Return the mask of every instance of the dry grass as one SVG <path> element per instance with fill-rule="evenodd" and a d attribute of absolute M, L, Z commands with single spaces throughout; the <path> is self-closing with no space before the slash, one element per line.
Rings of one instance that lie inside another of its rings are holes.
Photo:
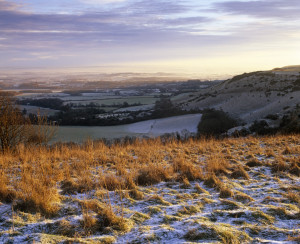
<path fill-rule="evenodd" d="M 290 236 L 288 237 L 288 241 L 292 241 L 296 243 L 300 243 L 300 234 L 297 236 Z"/>
<path fill-rule="evenodd" d="M 225 186 L 223 186 L 222 188 L 221 186 L 220 193 L 220 198 L 229 198 L 233 196 L 234 194 L 231 189 Z"/>
<path fill-rule="evenodd" d="M 256 167 L 261 166 L 264 164 L 262 162 L 255 158 L 250 160 L 245 164 L 249 167 Z"/>
<path fill-rule="evenodd" d="M 211 173 L 212 174 L 218 175 L 222 174 L 226 174 L 230 173 L 229 169 L 231 165 L 230 165 L 229 161 L 226 160 L 222 154 L 220 155 L 215 156 L 215 155 L 210 157 L 206 162 L 206 166 L 207 172 Z"/>
<path fill-rule="evenodd" d="M 239 168 L 237 168 L 231 173 L 231 177 L 236 179 L 239 178 L 243 178 L 247 180 L 251 179 L 250 178 L 248 174 L 245 170 L 240 164 L 238 167 Z"/>
<path fill-rule="evenodd" d="M 201 187 L 198 183 L 195 185 L 196 192 L 197 191 L 200 195 L 201 193 L 208 194 L 209 196 L 209 192 Z"/>
<path fill-rule="evenodd" d="M 297 205 L 300 206 L 300 197 L 299 193 L 297 193 L 289 191 L 285 196 L 286 196 L 291 202 L 299 204 Z"/>
<path fill-rule="evenodd" d="M 174 158 L 173 161 L 173 171 L 179 174 L 178 178 L 190 180 L 190 181 L 195 180 L 201 180 L 204 178 L 203 175 L 202 168 L 196 166 L 191 162 L 181 157 L 177 158 Z"/>
<path fill-rule="evenodd" d="M 221 189 L 223 186 L 223 184 L 215 174 L 211 174 L 207 176 L 204 181 L 204 185 L 208 186 L 206 187 Z"/>
<path fill-rule="evenodd" d="M 143 192 L 139 191 L 139 190 L 135 188 L 131 190 L 130 189 L 129 194 L 133 199 L 138 200 L 142 200 L 144 199 L 144 195 Z"/>
<path fill-rule="evenodd" d="M 93 233 L 97 231 L 104 231 L 105 228 L 109 227 L 115 230 L 122 231 L 122 232 L 131 230 L 132 225 L 129 221 L 121 216 L 115 214 L 111 205 L 102 203 L 94 199 L 92 200 L 86 200 L 81 203 L 82 207 L 83 217 L 82 223 L 84 230 L 88 233 Z"/>
<path fill-rule="evenodd" d="M 31 147 L 20 146 L 18 150 L 0 155 L 0 202 L 15 202 L 14 210 L 29 213 L 41 213 L 43 217 L 57 215 L 64 217 L 63 213 L 68 212 L 72 213 L 79 211 L 81 218 L 76 225 L 67 220 L 56 221 L 54 227 L 62 231 L 55 233 L 73 238 L 76 234 L 86 236 L 97 233 L 116 233 L 129 231 L 135 223 L 141 223 L 149 217 L 136 213 L 131 213 L 124 217 L 124 210 L 122 204 L 122 198 L 129 202 L 127 208 L 135 204 L 144 204 L 150 215 L 164 214 L 163 220 L 167 223 L 182 220 L 177 216 L 166 215 L 165 208 L 170 208 L 174 201 L 184 203 L 177 213 L 183 216 L 201 212 L 201 208 L 194 204 L 190 206 L 185 202 L 200 199 L 202 203 L 219 205 L 215 202 L 220 201 L 223 209 L 229 210 L 252 206 L 258 203 L 259 193 L 253 194 L 246 186 L 257 184 L 257 190 L 261 190 L 264 194 L 265 204 L 270 204 L 277 199 L 267 197 L 267 193 L 263 191 L 264 185 L 258 184 L 261 180 L 267 185 L 270 178 L 274 179 L 273 184 L 278 184 L 278 190 L 282 196 L 278 203 L 299 205 L 299 190 L 296 185 L 282 183 L 282 178 L 295 182 L 300 175 L 299 149 L 300 141 L 299 136 L 275 136 L 277 137 L 245 138 L 230 138 L 222 140 L 209 139 L 163 142 L 159 139 L 137 140 L 130 144 L 115 144 L 108 146 L 101 142 L 88 142 L 83 145 L 63 145 Z M 233 243 L 244 239 L 234 239 L 230 233 L 237 233 L 233 230 L 225 228 L 225 233 L 222 228 L 216 229 L 210 225 L 205 225 L 208 232 L 192 230 L 185 235 L 187 240 L 202 240 L 207 237 L 228 243 Z M 276 209 L 272 208 L 268 212 L 255 209 L 250 210 L 249 216 L 260 224 L 273 224 L 275 217 L 295 219 L 299 216 L 292 211 L 285 212 L 281 207 L 286 205 L 281 205 Z M 78 200 L 75 204 L 80 204 L 81 209 L 77 210 L 64 208 L 66 202 L 82 195 L 93 198 L 93 200 Z M 156 189 L 154 185 L 162 182 L 167 182 L 168 187 L 162 191 Z M 178 191 L 172 192 L 172 198 L 164 195 L 176 189 Z M 115 203 L 111 203 L 110 196 L 114 196 Z M 266 173 L 271 169 L 274 175 Z M 213 234 L 218 237 L 213 238 Z"/>
<path fill-rule="evenodd" d="M 273 173 L 278 172 L 284 172 L 288 170 L 289 169 L 289 165 L 283 160 L 285 159 L 279 158 L 277 160 L 273 162 L 272 167 L 272 171 Z"/>
<path fill-rule="evenodd" d="M 13 201 L 14 198 L 15 200 L 16 195 L 15 191 L 11 189 L 9 189 L 9 182 L 8 178 L 3 171 L 0 171 L 0 201 L 9 202 Z"/>
<path fill-rule="evenodd" d="M 72 194 L 89 191 L 96 188 L 104 188 L 112 191 L 122 189 L 135 189 L 137 185 L 152 185 L 164 181 L 176 180 L 183 182 L 198 180 L 203 181 L 205 185 L 221 189 L 222 183 L 217 177 L 222 174 L 230 175 L 234 178 L 243 178 L 249 181 L 249 175 L 241 165 L 231 163 L 227 160 L 228 156 L 234 158 L 241 159 L 240 150 L 258 151 L 259 145 L 257 138 L 228 139 L 220 142 L 213 139 L 198 141 L 189 140 L 183 143 L 175 142 L 162 143 L 159 139 L 149 140 L 137 140 L 131 144 L 121 145 L 117 144 L 109 147 L 103 143 L 89 141 L 82 145 L 58 145 L 52 148 L 46 147 L 30 148 L 22 147 L 15 152 L 2 155 L 0 162 L 0 196 L 2 200 L 18 199 L 24 202 L 31 202 L 40 210 L 47 212 L 56 212 L 50 207 L 59 204 L 59 196 L 56 189 L 62 188 L 62 194 Z M 289 164 L 285 162 L 285 155 L 280 155 L 272 165 L 273 172 L 286 171 L 299 176 L 299 161 L 296 156 Z M 297 141 L 296 137 L 292 136 L 288 139 L 279 136 L 275 139 L 271 137 L 264 139 L 267 146 L 265 150 L 276 154 L 274 147 L 278 145 L 277 141 L 283 140 L 281 146 L 283 151 L 291 153 L 298 151 L 298 147 L 291 147 L 286 145 L 292 140 Z M 262 162 L 251 156 L 251 160 L 245 163 L 250 167 L 263 166 Z M 206 160 L 198 163 L 198 154 L 205 154 Z M 42 204 L 43 200 L 52 204 Z M 19 182 L 8 179 L 20 179 Z M 38 185 L 35 179 L 39 179 Z M 37 184 L 39 189 L 36 189 Z"/>
<path fill-rule="evenodd" d="M 289 171 L 289 173 L 290 173 L 296 176 L 300 177 L 300 165 L 299 167 L 300 161 L 296 162 L 292 162 L 291 167 Z"/>
<path fill-rule="evenodd" d="M 74 237 L 76 233 L 76 226 L 73 226 L 68 220 L 64 219 L 63 219 L 59 221 L 55 224 L 55 230 L 54 228 L 53 234 L 65 236 L 70 237 Z"/>

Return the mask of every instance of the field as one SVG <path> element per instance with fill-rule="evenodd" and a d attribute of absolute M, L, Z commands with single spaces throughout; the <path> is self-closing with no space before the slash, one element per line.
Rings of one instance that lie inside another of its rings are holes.
<path fill-rule="evenodd" d="M 0 156 L 0 243 L 198 243 L 297 243 L 300 239 L 300 139 L 299 135 L 282 136 L 278 135 L 273 137 L 260 137 L 232 138 L 220 140 L 208 139 L 163 142 L 159 139 L 138 140 L 129 144 L 118 144 L 107 146 L 102 143 L 89 141 L 82 145 L 57 145 L 53 147 L 36 147 L 30 148 L 19 145 L 17 152 L 8 152 Z"/>
<path fill-rule="evenodd" d="M 174 133 L 176 132 L 181 133 L 185 131 L 192 133 L 197 133 L 197 126 L 201 118 L 201 114 L 191 114 L 189 115 L 176 116 L 162 119 L 150 120 L 126 125 L 114 126 L 62 126 L 58 127 L 57 136 L 53 138 L 52 142 L 57 142 L 61 141 L 68 142 L 82 142 L 88 139 L 101 139 L 99 138 L 113 139 L 128 136 L 132 137 L 133 136 L 140 137 L 144 136 L 151 137 L 158 136 L 162 135 L 166 133 Z"/>

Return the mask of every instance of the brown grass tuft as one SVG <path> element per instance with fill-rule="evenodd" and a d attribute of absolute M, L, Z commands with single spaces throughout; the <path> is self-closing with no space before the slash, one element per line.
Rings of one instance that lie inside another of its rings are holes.
<path fill-rule="evenodd" d="M 204 185 L 209 186 L 207 187 L 221 189 L 223 185 L 223 183 L 218 179 L 220 178 L 217 178 L 215 174 L 211 174 L 207 176 L 204 181 Z"/>
<path fill-rule="evenodd" d="M 288 236 L 288 241 L 291 241 L 296 243 L 300 243 L 300 234 L 297 235 L 299 236 Z"/>
<path fill-rule="evenodd" d="M 86 235 L 90 235 L 97 231 L 98 227 L 98 221 L 87 209 L 83 214 L 83 218 L 81 222 L 81 224 L 84 230 L 85 234 Z"/>
<path fill-rule="evenodd" d="M 291 148 L 287 146 L 286 147 L 282 152 L 282 154 L 292 154 L 293 152 Z"/>
<path fill-rule="evenodd" d="M 245 170 L 240 164 L 237 169 L 236 169 L 231 173 L 231 177 L 235 179 L 239 178 L 243 178 L 247 180 L 251 179 L 250 178 L 248 174 Z"/>
<path fill-rule="evenodd" d="M 228 198 L 233 196 L 234 194 L 231 190 L 231 189 L 225 186 L 221 188 L 220 191 L 220 198 Z"/>
<path fill-rule="evenodd" d="M 284 162 L 284 160 L 280 158 L 278 159 L 272 163 L 272 171 L 273 173 L 280 172 L 284 172 L 288 170 L 289 168 L 288 164 Z"/>
<path fill-rule="evenodd" d="M 300 177 L 300 166 L 295 162 L 293 162 L 289 171 L 289 173 L 294 175 Z"/>
<path fill-rule="evenodd" d="M 9 181 L 7 177 L 2 170 L 1 172 L 0 170 L 0 201 L 9 202 L 7 203 L 11 202 L 16 198 L 16 194 L 14 190 L 8 187 Z"/>
<path fill-rule="evenodd" d="M 150 185 L 159 183 L 163 181 L 168 181 L 171 179 L 172 173 L 170 169 L 170 168 L 163 167 L 162 165 L 151 164 L 140 169 L 137 175 L 137 181 L 138 185 Z"/>
<path fill-rule="evenodd" d="M 182 180 L 182 184 L 184 188 L 189 188 L 191 185 L 188 179 L 187 178 L 183 178 Z"/>
<path fill-rule="evenodd" d="M 173 171 L 180 174 L 178 178 L 184 179 L 185 178 L 189 180 L 189 181 L 198 180 L 203 180 L 203 173 L 201 168 L 199 167 L 197 167 L 192 163 L 180 157 L 179 158 L 173 159 Z"/>
<path fill-rule="evenodd" d="M 256 159 L 252 159 L 250 160 L 245 164 L 249 167 L 256 167 L 261 166 L 264 164 L 262 162 L 255 158 Z"/>
<path fill-rule="evenodd" d="M 106 175 L 105 175 L 101 177 L 99 185 L 104 188 L 110 191 L 112 191 L 120 189 L 124 189 L 124 182 L 122 178 L 111 173 Z"/>
<path fill-rule="evenodd" d="M 197 193 L 202 194 L 200 193 L 208 194 L 209 196 L 210 193 L 204 189 L 197 183 L 195 186 L 195 188 L 197 192 Z"/>
<path fill-rule="evenodd" d="M 61 186 L 62 194 L 75 194 L 75 193 L 80 191 L 79 186 L 73 179 L 69 179 L 71 180 L 65 180 L 61 182 Z"/>
<path fill-rule="evenodd" d="M 59 221 L 55 224 L 55 231 L 54 229 L 53 234 L 65 236 L 70 237 L 74 237 L 76 232 L 76 228 L 67 220 L 65 219 L 63 219 Z"/>
<path fill-rule="evenodd" d="M 297 203 L 300 207 L 300 198 L 299 194 L 298 194 L 294 192 L 289 191 L 287 194 L 284 195 L 292 202 Z"/>
<path fill-rule="evenodd" d="M 215 157 L 217 156 L 213 156 L 209 158 L 206 163 L 206 168 L 207 172 L 212 173 L 216 175 L 222 174 L 226 174 L 227 175 L 230 171 L 229 172 L 230 163 L 221 156 Z"/>
<path fill-rule="evenodd" d="M 132 226 L 128 221 L 128 220 L 115 214 L 110 206 L 107 206 L 103 208 L 102 207 L 101 211 L 98 211 L 97 217 L 96 217 L 98 221 L 97 220 L 97 225 L 100 231 L 103 231 L 106 227 L 110 227 L 114 229 L 115 230 L 124 232 L 130 230 Z"/>
<path fill-rule="evenodd" d="M 47 216 L 51 216 L 56 214 L 60 208 L 59 206 L 60 202 L 60 195 L 59 195 L 56 187 L 50 187 L 39 180 L 41 179 L 35 179 L 30 177 L 26 179 L 23 178 L 19 184 L 17 195 L 17 198 L 20 199 L 16 204 L 16 208 L 23 211 L 36 212 L 40 212 Z"/>
<path fill-rule="evenodd" d="M 240 202 L 247 203 L 255 200 L 250 196 L 245 193 L 238 191 L 236 191 L 235 194 L 234 199 Z"/>
<path fill-rule="evenodd" d="M 129 191 L 130 198 L 131 197 L 136 200 L 142 200 L 144 199 L 144 195 L 143 192 L 139 191 L 139 190 L 135 188 Z"/>

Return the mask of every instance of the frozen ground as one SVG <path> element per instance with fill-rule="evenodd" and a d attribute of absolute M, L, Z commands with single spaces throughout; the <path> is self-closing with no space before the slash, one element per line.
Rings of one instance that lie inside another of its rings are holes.
<path fill-rule="evenodd" d="M 190 115 L 186 115 L 146 121 L 126 125 L 114 126 L 59 126 L 57 134 L 53 141 L 53 142 L 62 141 L 67 141 L 80 142 L 85 140 L 89 138 L 92 139 L 106 138 L 109 139 L 118 138 L 128 136 L 159 136 L 168 133 L 187 131 L 191 133 L 197 133 L 197 126 L 201 118 L 201 114 L 192 114 Z"/>
<path fill-rule="evenodd" d="M 249 178 L 239 176 L 234 178 L 232 173 L 228 172 L 218 176 L 224 185 L 232 191 L 232 195 L 222 196 L 217 188 L 207 185 L 203 180 L 189 181 L 181 181 L 173 180 L 148 186 L 139 186 L 134 194 L 129 190 L 108 191 L 103 189 L 92 190 L 84 193 L 76 193 L 62 194 L 63 198 L 60 211 L 57 216 L 49 219 L 38 214 L 32 214 L 19 211 L 12 211 L 12 204 L 0 204 L 0 243 L 166 243 L 298 243 L 292 239 L 300 236 L 300 213 L 299 206 L 300 178 L 286 169 L 275 168 L 278 156 L 287 163 L 292 161 L 299 164 L 299 145 L 297 140 L 290 140 L 288 147 L 283 152 L 284 142 L 278 141 L 278 148 L 267 147 L 264 142 L 255 140 L 242 144 L 228 144 L 221 142 L 224 148 L 223 157 L 232 162 L 232 166 L 243 166 L 247 171 Z M 120 231 L 116 225 L 83 233 L 84 216 L 86 209 L 82 206 L 87 202 L 91 204 L 89 215 L 94 216 L 95 206 L 103 206 L 108 209 L 113 209 L 114 213 L 120 217 L 126 226 Z M 205 164 L 208 158 L 206 151 L 200 154 L 197 149 L 202 145 L 192 144 L 191 148 L 185 147 L 184 151 L 189 152 L 188 157 L 197 165 Z M 106 173 L 114 170 L 108 166 L 102 170 Z M 137 159 L 130 150 L 128 154 L 132 160 Z M 167 157 L 165 163 L 170 163 Z M 173 151 L 180 150 L 173 147 Z M 124 151 L 119 154 L 124 156 Z M 250 148 L 256 146 L 255 150 Z M 291 192 L 295 194 L 292 198 Z M 164 162 L 155 162 L 159 164 Z"/>
<path fill-rule="evenodd" d="M 60 241 L 69 239 L 60 235 L 59 225 L 62 219 L 67 219 L 74 230 L 80 228 L 80 221 L 83 217 L 80 203 L 85 199 L 96 199 L 106 204 L 111 203 L 116 212 L 123 212 L 125 221 L 130 221 L 131 230 L 123 234 L 108 228 L 104 233 L 97 233 L 82 241 L 89 243 L 93 241 L 100 241 L 120 243 L 185 243 L 189 241 L 211 243 L 222 242 L 226 235 L 236 235 L 241 243 L 282 243 L 297 243 L 288 240 L 289 236 L 300 235 L 299 208 L 283 197 L 286 193 L 285 186 L 291 185 L 300 188 L 299 178 L 288 179 L 272 177 L 267 167 L 259 167 L 251 170 L 250 175 L 252 179 L 247 182 L 243 180 L 237 180 L 230 182 L 224 179 L 225 183 L 231 184 L 236 194 L 247 194 L 247 198 L 242 197 L 238 200 L 233 198 L 221 199 L 219 192 L 198 182 L 192 181 L 188 187 L 176 182 L 162 183 L 147 187 L 139 187 L 138 189 L 145 197 L 141 200 L 135 200 L 129 196 L 121 198 L 118 192 L 109 192 L 110 199 L 99 199 L 94 191 L 90 192 L 85 195 L 81 194 L 66 196 L 61 216 L 53 219 L 46 219 L 40 216 L 21 213 L 15 214 L 14 227 L 12 227 L 12 215 L 11 206 L 4 204 L 0 205 L 0 243 L 34 243 L 49 243 L 66 243 Z M 199 184 L 206 192 L 199 192 L 194 185 Z"/>
<path fill-rule="evenodd" d="M 138 133 L 142 133 L 140 134 L 146 133 L 150 135 L 156 136 L 168 133 L 180 132 L 186 130 L 192 133 L 197 133 L 197 126 L 201 119 L 202 114 L 189 114 L 191 115 L 176 116 L 162 119 L 150 120 L 136 123 L 128 125 L 127 128 L 129 132 Z"/>

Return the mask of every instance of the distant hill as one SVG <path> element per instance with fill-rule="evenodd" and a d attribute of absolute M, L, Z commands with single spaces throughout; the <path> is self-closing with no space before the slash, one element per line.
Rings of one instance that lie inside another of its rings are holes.
<path fill-rule="evenodd" d="M 289 66 L 281 68 L 277 68 L 270 71 L 261 71 L 246 73 L 233 77 L 232 79 L 226 80 L 214 86 L 199 92 L 194 93 L 182 98 L 182 100 L 178 102 L 178 106 L 188 110 L 197 108 L 198 109 L 212 108 L 216 109 L 220 109 L 242 120 L 247 123 L 253 122 L 255 120 L 261 119 L 270 114 L 276 114 L 283 115 L 300 105 L 300 74 L 296 70 L 300 70 L 300 65 L 296 66 Z"/>
<path fill-rule="evenodd" d="M 276 72 L 300 72 L 300 65 L 294 65 L 290 66 L 286 66 L 281 68 L 276 68 L 271 71 Z"/>

